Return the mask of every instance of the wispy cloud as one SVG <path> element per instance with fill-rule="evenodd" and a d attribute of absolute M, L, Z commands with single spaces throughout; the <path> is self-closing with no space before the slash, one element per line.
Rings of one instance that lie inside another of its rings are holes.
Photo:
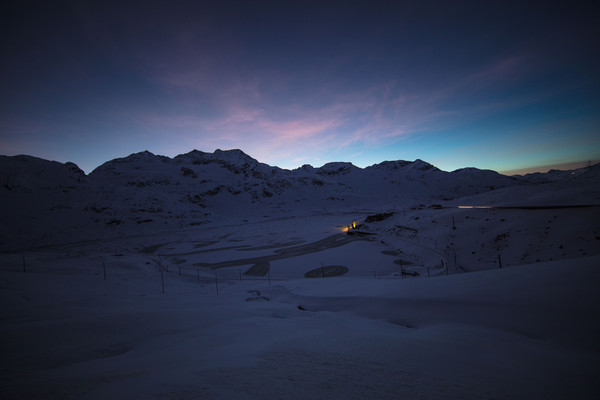
<path fill-rule="evenodd" d="M 492 64 L 484 66 L 483 68 L 465 77 L 465 79 L 459 84 L 463 88 L 470 88 L 470 90 L 486 88 L 496 84 L 510 80 L 519 76 L 523 71 L 527 60 L 525 56 L 515 54 L 498 60 Z"/>
<path fill-rule="evenodd" d="M 538 101 L 544 94 L 512 97 L 490 95 L 501 92 L 508 86 L 517 85 L 531 74 L 530 58 L 526 55 L 515 53 L 465 73 L 454 80 L 439 86 L 423 85 L 407 85 L 400 76 L 393 80 L 380 81 L 375 77 L 356 88 L 346 87 L 336 79 L 334 70 L 327 71 L 331 79 L 319 86 L 306 82 L 310 90 L 303 86 L 305 77 L 319 76 L 317 72 L 308 70 L 300 77 L 287 75 L 280 70 L 261 69 L 248 72 L 231 62 L 235 57 L 217 53 L 205 58 L 199 53 L 192 52 L 184 56 L 186 63 L 179 59 L 172 64 L 166 61 L 151 69 L 150 79 L 160 90 L 175 99 L 175 106 L 164 110 L 142 111 L 136 115 L 137 123 L 148 129 L 153 127 L 177 135 L 180 142 L 202 148 L 217 148 L 242 147 L 268 163 L 275 159 L 306 160 L 297 154 L 309 153 L 314 154 L 358 146 L 377 147 L 391 145 L 405 138 L 416 135 L 434 135 L 436 131 L 450 129 L 480 115 L 484 115 Z M 479 92 L 484 93 L 485 101 L 464 101 Z"/>

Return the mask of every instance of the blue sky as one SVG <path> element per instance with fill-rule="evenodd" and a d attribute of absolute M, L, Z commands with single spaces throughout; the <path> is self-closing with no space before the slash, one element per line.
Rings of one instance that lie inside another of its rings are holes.
<path fill-rule="evenodd" d="M 599 35 L 591 10 L 575 1 L 558 6 L 532 2 L 399 1 L 395 2 L 293 2 L 203 1 L 77 2 L 20 2 L 3 12 L 1 32 L 3 59 L 0 69 L 3 79 L 0 94 L 0 155 L 28 154 L 64 162 L 73 161 L 88 173 L 107 160 L 145 150 L 171 157 L 189 151 L 239 148 L 261 162 L 292 169 L 306 163 L 318 166 L 330 161 L 348 161 L 362 167 L 386 160 L 421 158 L 445 170 L 474 167 L 506 171 L 541 169 L 600 159 L 600 78 Z"/>

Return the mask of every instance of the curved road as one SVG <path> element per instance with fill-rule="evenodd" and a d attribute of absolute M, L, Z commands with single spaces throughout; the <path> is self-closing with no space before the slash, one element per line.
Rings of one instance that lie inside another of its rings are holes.
<path fill-rule="evenodd" d="M 214 263 L 195 263 L 193 265 L 215 269 L 245 265 L 255 265 L 260 264 L 265 265 L 272 261 L 295 257 L 345 245 L 357 239 L 349 235 L 340 233 L 332 235 L 323 239 L 310 243 L 275 250 L 275 254 L 263 256 L 238 259 Z M 264 273 L 266 274 L 266 269 Z"/>

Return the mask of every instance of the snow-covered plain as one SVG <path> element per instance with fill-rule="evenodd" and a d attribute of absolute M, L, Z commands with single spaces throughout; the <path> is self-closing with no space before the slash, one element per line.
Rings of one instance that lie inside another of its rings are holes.
<path fill-rule="evenodd" d="M 421 161 L 383 163 L 362 170 L 344 162 L 287 171 L 260 164 L 239 151 L 210 153 L 192 152 L 172 159 L 141 153 L 108 163 L 86 176 L 73 165 L 54 163 L 25 156 L 0 158 L 2 217 L 0 251 L 1 397 L 9 399 L 104 399 L 109 397 L 139 399 L 365 399 L 528 399 L 599 398 L 600 334 L 600 180 L 597 166 L 581 170 L 511 178 L 473 168 L 447 173 Z M 353 236 L 344 232 L 354 220 L 358 225 Z M 344 275 L 323 278 L 327 271 Z M 491 208 L 462 208 L 458 206 L 495 206 Z"/>

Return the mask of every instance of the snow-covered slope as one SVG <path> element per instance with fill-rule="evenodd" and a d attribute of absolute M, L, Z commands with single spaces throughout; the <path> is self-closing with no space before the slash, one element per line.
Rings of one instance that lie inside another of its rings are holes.
<path fill-rule="evenodd" d="M 88 202 L 90 190 L 93 186 L 89 178 L 73 163 L 64 164 L 28 156 L 21 155 L 12 157 L 0 156 L 0 180 L 3 184 L 0 188 L 0 246 L 7 248 L 31 245 L 32 240 L 41 241 L 49 236 L 55 236 L 66 229 L 72 230 L 78 228 L 82 215 L 81 204 Z"/>
<path fill-rule="evenodd" d="M 384 162 L 362 169 L 346 162 L 329 163 L 317 169 L 307 165 L 292 171 L 261 164 L 240 151 L 192 152 L 171 159 L 145 152 L 107 162 L 87 176 L 74 166 L 24 156 L 0 158 L 0 303 L 0 333 L 5 347 L 0 354 L 2 399 L 210 398 L 219 399 L 277 398 L 296 399 L 430 398 L 435 399 L 528 399 L 599 398 L 600 392 L 596 372 L 600 357 L 598 341 L 600 234 L 600 177 L 599 166 L 573 171 L 515 178 L 470 168 L 446 173 L 421 160 Z"/>
<path fill-rule="evenodd" d="M 73 163 L 62 164 L 26 156 L 0 157 L 0 195 L 2 223 L 0 230 L 0 245 L 4 250 L 47 244 L 145 233 L 149 230 L 179 229 L 212 223 L 239 222 L 290 216 L 397 208 L 408 208 L 417 204 L 442 204 L 469 196 L 479 195 L 491 204 L 527 202 L 560 202 L 575 198 L 580 202 L 600 203 L 598 192 L 599 166 L 566 173 L 551 172 L 542 176 L 508 177 L 492 171 L 469 168 L 445 172 L 423 161 L 387 161 L 363 169 L 346 162 L 328 163 L 317 169 L 307 165 L 290 171 L 260 163 L 240 150 L 216 151 L 210 154 L 196 150 L 172 158 L 156 155 L 146 151 L 106 162 L 87 176 Z"/>
<path fill-rule="evenodd" d="M 175 267 L 159 269 L 159 259 L 142 254 L 100 255 L 98 244 L 81 247 L 78 255 L 71 249 L 55 249 L 51 252 L 27 253 L 27 273 L 22 273 L 21 256 L 1 254 L 1 334 L 4 346 L 0 358 L 2 399 L 97 399 L 116 398 L 139 399 L 444 399 L 596 399 L 600 393 L 597 374 L 600 326 L 597 317 L 599 297 L 598 256 L 424 279 L 374 279 L 370 277 L 344 277 L 328 279 L 226 280 L 219 277 L 216 294 L 215 276 L 188 270 L 179 273 Z"/>

